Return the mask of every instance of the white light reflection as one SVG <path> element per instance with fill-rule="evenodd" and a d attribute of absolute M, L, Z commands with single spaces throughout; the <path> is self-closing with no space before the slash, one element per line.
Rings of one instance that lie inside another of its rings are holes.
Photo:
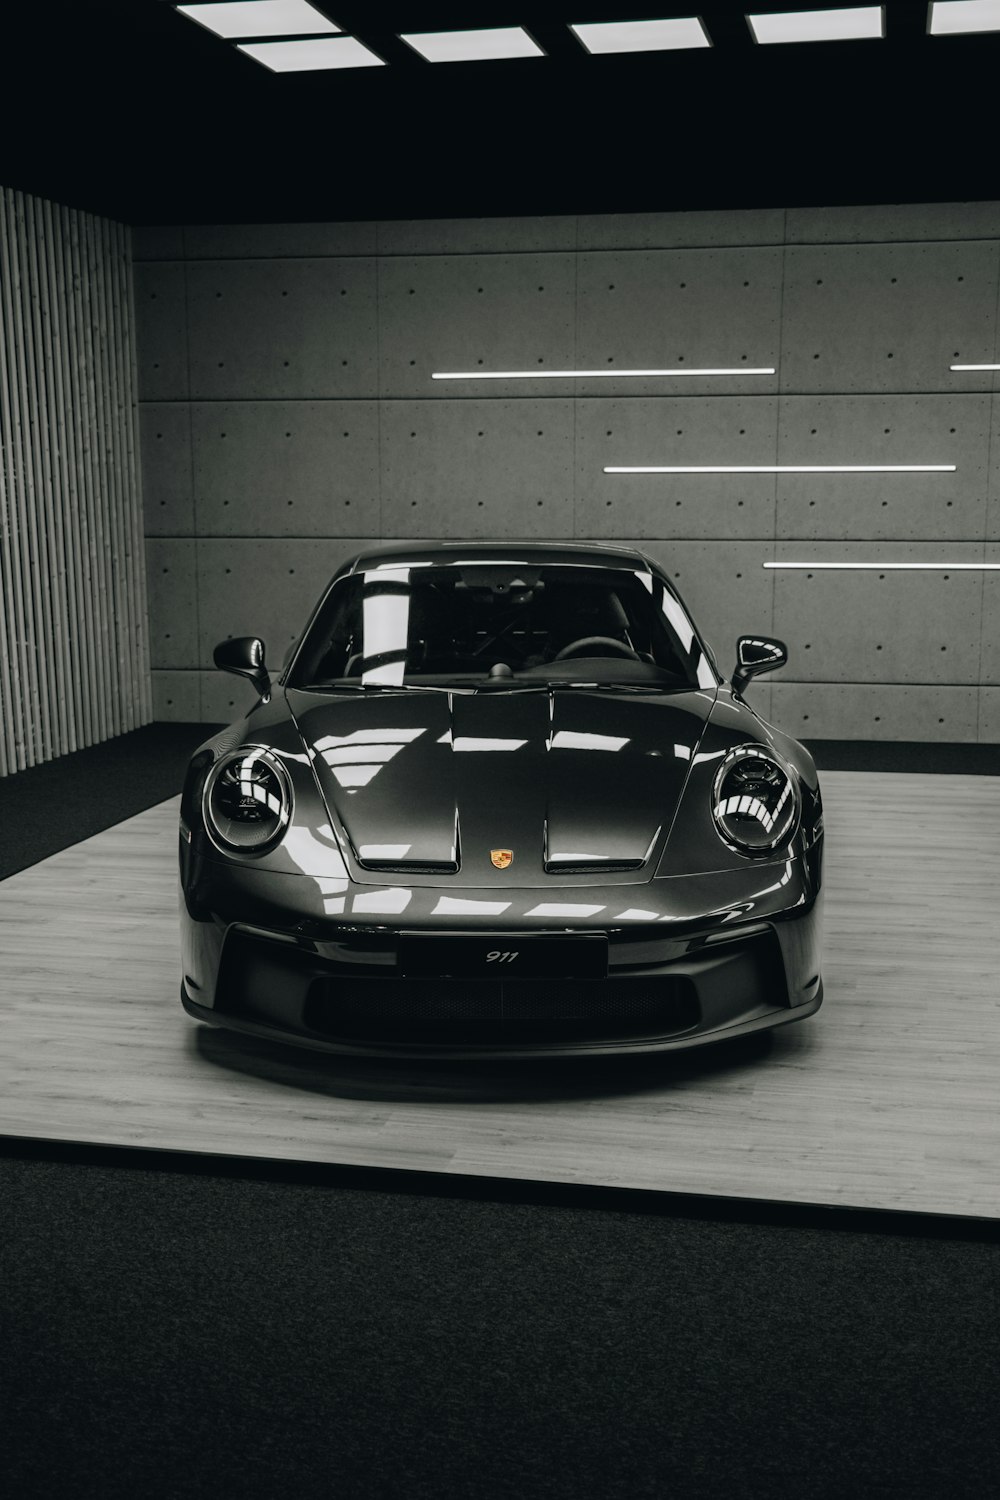
<path fill-rule="evenodd" d="M 656 920 L 660 916 L 657 912 L 634 908 L 630 908 L 614 916 L 613 920 Z"/>
<path fill-rule="evenodd" d="M 405 654 L 407 648 L 410 607 L 410 594 L 394 594 L 370 593 L 366 588 L 362 599 L 364 658 L 367 662 L 382 654 L 403 653 L 401 659 L 371 667 L 363 666 L 362 682 L 402 685 L 406 665 Z M 408 566 L 385 570 L 382 576 L 385 582 L 408 585 L 410 574 Z"/>
<path fill-rule="evenodd" d="M 331 767 L 334 777 L 343 788 L 354 788 L 367 786 L 381 769 L 381 765 L 351 765 L 347 766 Z"/>
<path fill-rule="evenodd" d="M 387 728 L 359 729 L 346 736 L 327 735 L 317 740 L 312 750 L 317 751 L 341 787 L 351 790 L 368 785 L 384 764 L 390 760 L 404 747 L 426 732 L 424 728 Z"/>
<path fill-rule="evenodd" d="M 365 745 L 362 757 L 355 746 L 345 746 L 325 749 L 322 753 L 322 758 L 329 767 L 346 764 L 356 764 L 361 760 L 367 763 L 385 762 L 391 759 L 404 747 L 398 744 L 382 744 L 370 743 Z"/>
<path fill-rule="evenodd" d="M 352 911 L 356 913 L 391 914 L 398 914 L 406 908 L 412 898 L 413 893 L 410 888 L 390 887 L 365 894 L 355 894 L 352 903 Z"/>
<path fill-rule="evenodd" d="M 425 728 L 380 727 L 372 729 L 358 729 L 345 736 L 328 735 L 314 741 L 314 749 L 321 752 L 329 748 L 346 745 L 357 745 L 378 744 L 398 742 L 407 743 L 411 742 L 426 732 Z"/>
<path fill-rule="evenodd" d="M 464 752 L 513 751 L 522 747 L 527 743 L 526 739 L 456 736 L 452 742 L 452 747 L 455 752 Z"/>
<path fill-rule="evenodd" d="M 347 870 L 337 841 L 329 823 L 318 826 L 315 830 L 304 824 L 292 823 L 286 831 L 281 847 L 302 874 L 311 876 L 320 880 L 320 890 L 326 894 L 346 889 Z"/>
<path fill-rule="evenodd" d="M 690 760 L 691 756 L 691 748 L 685 745 L 674 743 L 674 757 L 683 759 Z"/>
<path fill-rule="evenodd" d="M 550 749 L 572 749 L 618 751 L 630 742 L 628 737 L 624 738 L 596 733 L 558 730 L 550 742 Z"/>
<path fill-rule="evenodd" d="M 547 902 L 539 904 L 525 912 L 525 916 L 564 917 L 587 917 L 592 916 L 606 909 L 605 904 L 597 905 L 570 903 Z"/>
<path fill-rule="evenodd" d="M 989 363 L 973 364 L 952 364 L 948 367 L 953 371 L 1000 371 L 1000 363 Z"/>
<path fill-rule="evenodd" d="M 505 902 L 483 901 L 445 896 L 441 896 L 430 914 L 453 915 L 499 916 L 513 903 Z"/>
<path fill-rule="evenodd" d="M 358 852 L 359 857 L 363 859 L 386 860 L 398 860 L 403 859 L 411 848 L 412 844 L 364 844 L 359 847 Z"/>

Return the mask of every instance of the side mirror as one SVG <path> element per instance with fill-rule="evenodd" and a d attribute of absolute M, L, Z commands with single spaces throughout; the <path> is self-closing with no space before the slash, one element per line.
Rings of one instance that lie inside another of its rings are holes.
<path fill-rule="evenodd" d="M 267 698 L 270 690 L 270 679 L 265 664 L 265 645 L 258 637 L 238 637 L 220 643 L 214 648 L 213 657 L 216 668 L 249 678 L 262 698 Z"/>
<path fill-rule="evenodd" d="M 737 665 L 731 682 L 735 692 L 742 694 L 749 681 L 755 676 L 778 669 L 787 663 L 788 653 L 786 645 L 775 638 L 740 636 L 737 642 Z"/>

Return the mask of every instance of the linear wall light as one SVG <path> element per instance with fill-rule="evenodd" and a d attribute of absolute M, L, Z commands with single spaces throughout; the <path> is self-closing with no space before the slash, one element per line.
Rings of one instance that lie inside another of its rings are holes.
<path fill-rule="evenodd" d="M 400 33 L 401 39 L 426 60 L 433 63 L 481 60 L 500 60 L 547 55 L 521 26 L 483 29 L 412 33 Z"/>
<path fill-rule="evenodd" d="M 929 9 L 928 32 L 933 35 L 940 35 L 995 31 L 1000 30 L 1000 0 L 934 0 Z"/>
<path fill-rule="evenodd" d="M 756 375 L 771 375 L 777 372 L 774 367 L 755 367 L 742 366 L 730 368 L 681 368 L 638 370 L 622 369 L 576 370 L 482 371 L 452 372 L 433 372 L 431 378 L 437 380 L 458 380 L 577 378 L 629 378 Z"/>
<path fill-rule="evenodd" d="M 1000 371 L 1000 363 L 981 363 L 979 364 L 953 364 L 949 366 L 950 370 L 955 371 Z"/>
<path fill-rule="evenodd" d="M 1000 563 L 956 563 L 947 561 L 927 563 L 844 562 L 763 562 L 762 567 L 766 569 L 850 570 L 877 570 L 882 572 L 891 570 L 968 571 L 1000 570 Z"/>
<path fill-rule="evenodd" d="M 712 45 L 702 21 L 697 17 L 625 22 L 569 24 L 572 30 L 589 53 L 602 54 L 698 48 L 708 47 Z"/>
<path fill-rule="evenodd" d="M 755 41 L 761 44 L 883 38 L 885 33 L 884 5 L 870 5 L 807 10 L 772 14 L 748 14 L 746 18 Z"/>
<path fill-rule="evenodd" d="M 808 465 L 720 466 L 605 466 L 604 473 L 639 474 L 664 474 L 729 473 L 733 474 L 796 473 L 882 473 L 955 472 L 956 466 L 952 464 L 940 465 Z"/>
<path fill-rule="evenodd" d="M 220 36 L 228 39 L 239 38 L 339 33 L 342 29 L 304 0 L 223 0 L 223 3 L 178 4 L 176 9 Z"/>
<path fill-rule="evenodd" d="M 375 66 L 383 66 L 385 61 L 350 35 L 318 38 L 302 38 L 274 41 L 237 43 L 237 48 L 275 72 L 307 71 Z"/>

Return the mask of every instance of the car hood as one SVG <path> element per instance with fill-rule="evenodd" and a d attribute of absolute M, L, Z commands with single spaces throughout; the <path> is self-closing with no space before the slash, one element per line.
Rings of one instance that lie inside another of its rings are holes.
<path fill-rule="evenodd" d="M 714 691 L 655 694 L 556 688 L 548 690 L 471 693 L 408 690 L 336 695 L 287 690 L 287 699 L 332 821 L 345 833 L 356 879 L 384 882 L 388 878 L 447 881 L 448 886 L 545 885 L 557 874 L 570 879 L 643 880 L 651 876 L 677 808 L 692 761 L 716 696 Z M 492 856 L 498 849 L 512 852 L 509 866 L 497 867 Z"/>

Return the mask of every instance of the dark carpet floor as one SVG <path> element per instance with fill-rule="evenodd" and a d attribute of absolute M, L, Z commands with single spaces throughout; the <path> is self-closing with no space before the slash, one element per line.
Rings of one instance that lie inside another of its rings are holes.
<path fill-rule="evenodd" d="M 0 1484 L 12 1500 L 198 1500 L 203 1497 L 394 1500 L 620 1497 L 839 1500 L 864 1496 L 985 1500 L 1000 1495 L 1000 1250 L 996 1224 L 456 1180 L 7 1141 L 0 1142 Z M 0 874 L 8 874 L 177 792 L 187 757 L 209 728 L 161 725 L 0 782 Z M 996 772 L 994 747 L 837 747 L 815 745 L 820 767 Z"/>

